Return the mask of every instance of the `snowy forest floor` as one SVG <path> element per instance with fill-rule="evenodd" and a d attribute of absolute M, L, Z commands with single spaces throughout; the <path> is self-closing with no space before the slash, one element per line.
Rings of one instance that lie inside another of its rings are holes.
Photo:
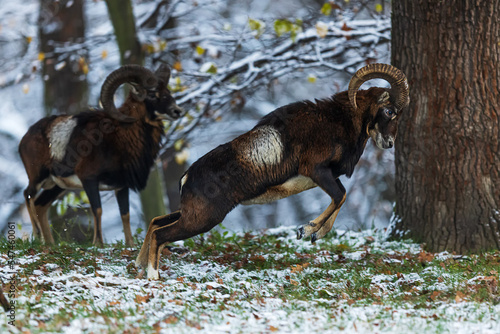
<path fill-rule="evenodd" d="M 63 243 L 54 247 L 44 246 L 37 242 L 17 240 L 14 253 L 8 253 L 10 245 L 6 239 L 0 240 L 0 274 L 7 294 L 13 282 L 16 290 L 15 327 L 8 324 L 12 318 L 0 313 L 0 332 L 19 333 L 65 332 L 70 333 L 295 333 L 319 332 L 374 333 L 500 333 L 500 296 L 498 286 L 500 262 L 500 251 L 478 255 L 458 256 L 446 253 L 434 254 L 424 251 L 420 245 L 411 242 L 387 241 L 384 231 L 332 232 L 324 239 L 312 244 L 308 241 L 296 240 L 294 228 L 285 228 L 233 234 L 224 230 L 215 230 L 203 236 L 177 243 L 172 250 L 165 250 L 161 262 L 160 281 L 136 279 L 137 271 L 133 265 L 138 249 L 127 248 L 119 243 L 102 248 Z M 16 264 L 13 271 L 8 267 L 12 259 Z"/>

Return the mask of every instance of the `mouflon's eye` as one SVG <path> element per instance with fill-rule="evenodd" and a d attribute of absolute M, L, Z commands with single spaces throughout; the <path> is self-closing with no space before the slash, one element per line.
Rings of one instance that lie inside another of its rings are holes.
<path fill-rule="evenodd" d="M 384 111 L 385 116 L 391 119 L 395 117 L 396 115 L 396 114 L 392 109 L 386 108 L 382 111 Z"/>

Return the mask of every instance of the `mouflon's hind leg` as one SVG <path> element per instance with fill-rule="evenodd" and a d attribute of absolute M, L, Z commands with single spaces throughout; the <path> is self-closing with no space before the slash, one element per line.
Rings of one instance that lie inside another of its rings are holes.
<path fill-rule="evenodd" d="M 208 231 L 210 229 L 202 228 L 204 224 L 200 224 L 201 228 L 197 229 L 197 228 L 192 229 L 187 227 L 185 216 L 181 216 L 178 220 L 173 223 L 160 227 L 156 228 L 151 231 L 148 256 L 147 277 L 152 280 L 159 280 L 159 270 L 158 272 L 160 256 L 163 249 L 168 243 L 189 238 L 191 237 Z"/>
<path fill-rule="evenodd" d="M 33 188 L 29 185 L 24 192 L 26 207 L 28 211 L 31 223 L 32 223 L 33 237 L 36 239 L 40 239 L 42 236 L 42 231 L 41 224 L 37 216 L 35 207 L 34 203 L 36 194 L 36 190 L 30 188 Z"/>
<path fill-rule="evenodd" d="M 148 279 L 159 279 L 159 261 L 162 250 L 168 243 L 186 239 L 209 231 L 223 220 L 226 215 L 236 204 L 228 200 L 223 192 L 218 196 L 213 196 L 209 198 L 196 195 L 191 192 L 184 189 L 181 198 L 181 210 L 179 219 L 163 226 L 151 229 L 151 233 L 149 237 L 148 264 Z M 142 259 L 139 259 L 139 263 L 142 264 Z"/>
<path fill-rule="evenodd" d="M 46 243 L 49 244 L 54 244 L 54 239 L 51 232 L 47 211 L 55 200 L 62 194 L 66 191 L 58 186 L 54 186 L 53 188 L 44 190 L 36 199 L 34 202 L 34 210 L 37 218 L 40 225 L 42 234 Z"/>
<path fill-rule="evenodd" d="M 189 238 L 201 233 L 206 232 L 206 230 L 196 231 L 190 231 L 184 228 L 185 222 L 182 215 L 179 220 L 167 225 L 153 229 L 151 233 L 148 256 L 147 275 L 148 279 L 153 280 L 159 280 L 159 271 L 158 271 L 161 252 L 168 243 Z"/>
<path fill-rule="evenodd" d="M 150 222 L 147 233 L 139 253 L 136 259 L 135 264 L 137 268 L 145 269 L 147 265 L 148 260 L 148 256 L 152 232 L 157 229 L 176 222 L 181 216 L 180 210 L 170 214 L 162 216 L 156 217 Z"/>
<path fill-rule="evenodd" d="M 46 244 L 54 244 L 54 239 L 51 232 L 49 221 L 48 223 L 47 210 L 64 190 L 58 186 L 54 186 L 53 188 L 43 190 L 35 199 L 35 188 L 30 185 L 24 192 L 27 208 L 33 228 L 33 234 L 35 238 L 39 238 L 42 236 Z"/>
<path fill-rule="evenodd" d="M 150 240 L 148 258 L 148 279 L 159 279 L 159 261 L 162 249 L 169 243 L 190 238 L 199 234 L 207 232 L 221 222 L 225 216 L 230 210 L 232 206 L 222 204 L 219 206 L 215 206 L 201 199 L 197 200 L 195 199 L 189 204 L 189 209 L 182 209 L 181 217 L 175 222 L 152 230 Z M 184 208 L 188 207 L 186 204 Z"/>
<path fill-rule="evenodd" d="M 42 237 L 46 244 L 55 244 L 50 228 L 50 225 L 48 221 L 47 212 L 48 209 L 53 202 L 63 190 L 57 186 L 50 189 L 45 189 L 37 196 L 36 187 L 30 184 L 24 192 L 26 204 L 32 225 L 34 238 L 39 239 Z"/>

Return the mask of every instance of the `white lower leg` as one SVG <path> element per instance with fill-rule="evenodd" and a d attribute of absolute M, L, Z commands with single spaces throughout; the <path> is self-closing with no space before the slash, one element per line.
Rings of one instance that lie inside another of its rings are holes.
<path fill-rule="evenodd" d="M 150 263 L 148 263 L 147 276 L 148 280 L 159 280 L 159 273 L 158 269 L 155 269 L 154 266 Z"/>

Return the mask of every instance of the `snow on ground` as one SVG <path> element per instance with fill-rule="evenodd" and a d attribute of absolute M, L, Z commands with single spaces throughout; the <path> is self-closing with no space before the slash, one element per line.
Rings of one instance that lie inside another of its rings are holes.
<path fill-rule="evenodd" d="M 127 271 L 133 259 L 133 255 L 120 260 L 99 257 L 95 259 L 95 271 L 89 270 L 89 265 L 68 271 L 53 263 L 48 263 L 19 278 L 20 285 L 30 284 L 33 288 L 18 292 L 16 320 L 23 324 L 19 330 L 7 324 L 8 318 L 0 314 L 0 332 L 18 333 L 27 331 L 44 332 L 45 323 L 57 323 L 58 318 L 71 320 L 61 320 L 56 331 L 67 333 L 102 333 L 143 332 L 146 327 L 161 333 L 294 333 L 317 332 L 370 333 L 500 333 L 500 305 L 464 301 L 452 302 L 436 301 L 432 307 L 416 307 L 411 304 L 392 304 L 391 299 L 411 292 L 401 290 L 402 286 L 445 292 L 453 287 L 451 275 L 442 275 L 444 281 L 438 284 L 428 285 L 426 275 L 443 269 L 439 266 L 431 266 L 418 273 L 372 275 L 370 267 L 354 273 L 347 268 L 328 269 L 328 264 L 342 256 L 347 261 L 357 261 L 370 254 L 383 253 L 389 255 L 383 261 L 393 265 L 406 260 L 400 254 L 418 254 L 423 252 L 418 244 L 386 241 L 383 233 L 371 231 L 339 233 L 337 237 L 313 245 L 309 242 L 295 240 L 295 231 L 288 226 L 265 231 L 266 235 L 276 235 L 277 244 L 293 247 L 296 257 L 305 257 L 312 252 L 317 256 L 308 258 L 312 263 L 289 268 L 270 267 L 252 270 L 240 269 L 210 259 L 184 260 L 194 252 L 174 257 L 163 256 L 159 282 L 133 278 Z M 343 292 L 354 275 L 370 278 L 369 287 L 385 298 L 383 303 L 358 304 Z M 19 255 L 16 270 L 20 271 L 22 266 L 39 261 L 43 254 Z M 10 277 L 7 254 L 0 257 L 0 277 L 5 283 Z M 278 262 L 289 254 L 270 251 L 261 256 L 269 263 Z M 349 249 L 341 253 L 328 252 L 330 245 L 348 245 Z M 443 252 L 436 257 L 443 261 L 453 256 Z M 116 249 L 110 248 L 100 251 L 111 254 Z M 294 298 L 294 292 L 299 293 L 307 298 Z M 318 268 L 317 263 L 326 265 Z"/>

